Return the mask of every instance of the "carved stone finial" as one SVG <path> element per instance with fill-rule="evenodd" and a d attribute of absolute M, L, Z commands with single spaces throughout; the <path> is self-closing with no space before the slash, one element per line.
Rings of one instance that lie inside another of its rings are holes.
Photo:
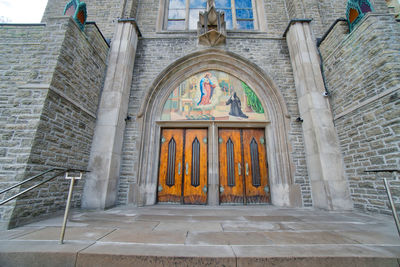
<path fill-rule="evenodd" d="M 213 7 L 215 8 L 215 0 L 207 0 L 207 10 L 210 10 L 212 6 Z"/>
<path fill-rule="evenodd" d="M 199 13 L 198 32 L 199 44 L 213 46 L 226 43 L 226 23 L 224 17 L 224 12 L 217 11 L 215 7 L 215 0 L 207 0 L 207 11 Z"/>
<path fill-rule="evenodd" d="M 87 14 L 86 5 L 84 2 L 80 2 L 79 0 L 72 0 L 66 4 L 63 14 L 67 16 L 69 16 L 73 17 L 73 18 L 83 32 L 86 22 L 87 18 Z"/>

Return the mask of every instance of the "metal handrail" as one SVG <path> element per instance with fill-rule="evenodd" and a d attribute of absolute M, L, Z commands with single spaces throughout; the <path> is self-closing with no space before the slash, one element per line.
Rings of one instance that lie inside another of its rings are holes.
<path fill-rule="evenodd" d="M 0 190 L 0 194 L 2 194 L 9 191 L 10 190 L 14 188 L 24 184 L 37 178 L 43 176 L 43 175 L 55 170 L 64 170 L 64 168 L 53 168 L 39 174 L 29 178 L 23 181 L 5 189 L 1 191 Z"/>
<path fill-rule="evenodd" d="M 41 173 L 25 180 L 2 191 L 0 194 L 4 193 L 20 185 L 24 184 L 37 178 L 42 176 L 47 173 L 56 170 L 61 170 L 63 171 L 57 173 L 51 177 L 39 183 L 28 188 L 27 189 L 12 196 L 7 199 L 0 202 L 0 206 L 7 203 L 16 198 L 50 181 L 59 176 L 71 171 L 87 172 L 86 170 L 74 169 L 70 169 L 54 168 L 47 171 Z"/>
<path fill-rule="evenodd" d="M 71 181 L 65 210 L 63 223 L 60 236 L 60 244 L 64 244 L 64 238 L 66 227 L 69 210 L 72 194 L 74 184 L 76 179 L 78 180 L 82 178 L 82 174 L 88 172 L 87 170 L 75 169 L 52 168 L 52 169 L 43 172 L 27 179 L 0 192 L 0 194 L 4 193 L 18 186 L 26 183 L 44 175 L 45 174 L 55 170 L 62 170 L 51 177 L 21 192 L 16 194 L 9 198 L 1 202 L 0 201 L 0 206 L 32 190 L 33 189 L 38 187 L 48 182 L 57 177 L 66 173 L 66 179 L 70 179 Z M 76 177 L 68 176 L 68 172 L 75 172 L 80 171 L 80 176 Z"/>

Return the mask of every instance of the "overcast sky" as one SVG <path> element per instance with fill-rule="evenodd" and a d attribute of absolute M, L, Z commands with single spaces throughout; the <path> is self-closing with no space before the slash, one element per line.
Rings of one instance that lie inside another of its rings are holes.
<path fill-rule="evenodd" d="M 36 23 L 40 22 L 45 8 L 48 0 L 0 0 L 0 22 L 25 23 Z"/>

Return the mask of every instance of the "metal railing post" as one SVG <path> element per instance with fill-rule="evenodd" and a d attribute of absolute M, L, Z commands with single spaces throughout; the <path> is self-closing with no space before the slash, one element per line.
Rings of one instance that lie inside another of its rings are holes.
<path fill-rule="evenodd" d="M 389 200 L 390 205 L 392 210 L 392 214 L 394 218 L 398 233 L 400 237 L 400 227 L 398 215 L 396 210 L 392 196 L 390 191 L 390 187 L 388 183 L 386 178 L 383 178 L 384 184 Z M 376 173 L 388 172 L 391 173 L 400 173 L 400 169 L 373 169 L 369 170 L 365 170 L 364 172 L 369 173 L 367 172 Z"/>
<path fill-rule="evenodd" d="M 79 179 L 78 180 L 82 178 L 82 172 L 80 172 L 80 176 L 78 177 L 69 177 L 67 171 L 65 179 L 66 178 L 71 180 L 69 190 L 66 206 L 65 211 L 63 223 L 61 231 L 60 240 L 60 244 L 62 244 L 64 243 L 64 239 L 67 221 L 72 196 L 73 188 L 75 181 L 75 179 Z"/>
<path fill-rule="evenodd" d="M 399 219 L 397 213 L 392 197 L 391 193 L 390 188 L 389 186 L 386 178 L 384 178 L 384 183 L 389 200 L 391 207 L 393 215 L 395 221 L 399 236 L 400 236 L 400 226 Z"/>

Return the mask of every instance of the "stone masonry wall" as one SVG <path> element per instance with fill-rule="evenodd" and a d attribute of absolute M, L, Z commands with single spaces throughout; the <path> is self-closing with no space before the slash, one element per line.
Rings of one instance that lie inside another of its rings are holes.
<path fill-rule="evenodd" d="M 119 183 L 118 204 L 127 204 L 129 192 L 135 185 L 137 181 L 139 146 L 140 133 L 136 121 L 136 116 L 146 91 L 160 72 L 178 58 L 205 48 L 197 45 L 197 38 L 179 38 L 143 38 L 139 40 L 137 51 L 128 113 L 133 118 L 127 122 L 123 148 L 123 158 Z M 294 175 L 294 182 L 301 185 L 303 206 L 312 206 L 311 191 L 306 168 L 301 124 L 294 121 L 299 115 L 292 71 L 288 55 L 288 49 L 284 39 L 254 38 L 248 34 L 247 38 L 228 39 L 226 46 L 221 48 L 246 58 L 264 70 L 275 83 L 282 92 L 292 119 L 289 132 L 290 149 L 293 162 L 295 166 Z"/>
<path fill-rule="evenodd" d="M 355 208 L 365 211 L 385 213 L 390 213 L 382 178 L 389 178 L 396 204 L 400 208 L 400 186 L 399 173 L 392 174 L 387 172 L 378 174 L 364 172 L 373 169 L 399 169 L 400 163 L 400 60 L 400 24 L 390 15 L 369 14 L 363 20 L 349 35 L 346 23 L 339 23 L 320 46 L 323 59 L 328 90 L 331 92 L 331 105 L 334 116 L 334 120 L 339 137 L 352 197 Z"/>
<path fill-rule="evenodd" d="M 302 1 L 290 0 L 285 0 L 287 9 L 290 19 L 302 18 L 313 19 L 312 24 L 312 30 L 316 38 L 320 38 L 329 28 L 334 21 L 339 18 L 345 18 L 346 14 L 347 0 L 337 0 L 333 1 L 329 0 L 306 0 Z M 389 10 L 385 0 L 369 0 L 373 6 L 376 13 L 388 14 Z"/>
<path fill-rule="evenodd" d="M 42 108 L 44 104 L 47 92 L 41 88 L 41 84 L 49 84 L 57 61 L 56 56 L 59 52 L 64 34 L 57 31 L 57 25 L 48 26 L 42 25 L 28 26 L 0 25 L 0 31 L 1 40 L 0 45 L 0 90 L 0 184 L 2 189 L 10 186 L 16 181 L 21 181 L 25 176 L 25 169 L 28 161 L 36 131 L 40 118 Z M 15 203 L 10 203 L 0 208 L 0 223 L 2 228 L 6 227 L 11 216 Z M 23 88 L 29 82 L 38 84 L 33 88 Z M 2 197 L 10 196 L 15 191 Z"/>
<path fill-rule="evenodd" d="M 22 103 L 28 106 L 34 118 L 24 116 L 25 109 L 19 105 L 6 108 L 4 112 L 14 114 L 27 125 L 33 124 L 29 136 L 23 136 L 26 147 L 10 154 L 11 149 L 6 150 L 8 157 L 17 160 L 23 156 L 24 161 L 19 173 L 12 169 L 5 180 L 10 184 L 48 169 L 52 166 L 70 168 L 77 168 L 86 169 L 88 161 L 99 96 L 102 86 L 108 47 L 95 25 L 87 25 L 86 35 L 81 32 L 73 20 L 69 18 L 49 19 L 47 26 L 41 29 L 41 37 L 38 41 L 41 45 L 33 51 L 31 56 L 25 58 L 39 60 L 35 65 L 25 61 L 24 69 L 20 69 L 18 73 L 39 73 L 35 79 L 22 79 L 13 103 Z M 42 186 L 8 205 L 8 212 L 2 212 L 2 222 L 10 227 L 26 222 L 37 216 L 58 211 L 65 206 L 66 196 L 69 184 L 63 177 L 58 177 L 53 181 Z M 20 36 L 24 34 L 30 34 L 32 27 L 14 30 L 12 41 L 21 43 L 21 47 L 29 46 L 29 40 L 21 40 Z M 79 206 L 83 186 L 83 182 L 79 182 L 74 191 L 73 206 Z M 15 122 L 9 124 L 8 134 L 15 138 L 22 136 L 14 134 L 18 127 Z M 40 77 L 40 68 L 52 66 L 45 79 Z M 15 90 L 10 84 L 5 84 L 4 89 Z M 29 186 L 29 184 L 13 191 L 21 190 Z M 7 187 L 5 182 L 2 187 Z"/>
<path fill-rule="evenodd" d="M 115 28 L 115 23 L 117 19 L 122 17 L 123 5 L 124 1 L 118 0 L 86 0 L 81 2 L 86 2 L 88 16 L 87 21 L 94 21 L 98 26 L 103 34 L 107 39 L 111 39 L 113 35 Z M 46 22 L 49 18 L 63 16 L 63 13 L 65 6 L 70 0 L 48 0 L 46 8 L 42 18 L 42 22 Z"/>

